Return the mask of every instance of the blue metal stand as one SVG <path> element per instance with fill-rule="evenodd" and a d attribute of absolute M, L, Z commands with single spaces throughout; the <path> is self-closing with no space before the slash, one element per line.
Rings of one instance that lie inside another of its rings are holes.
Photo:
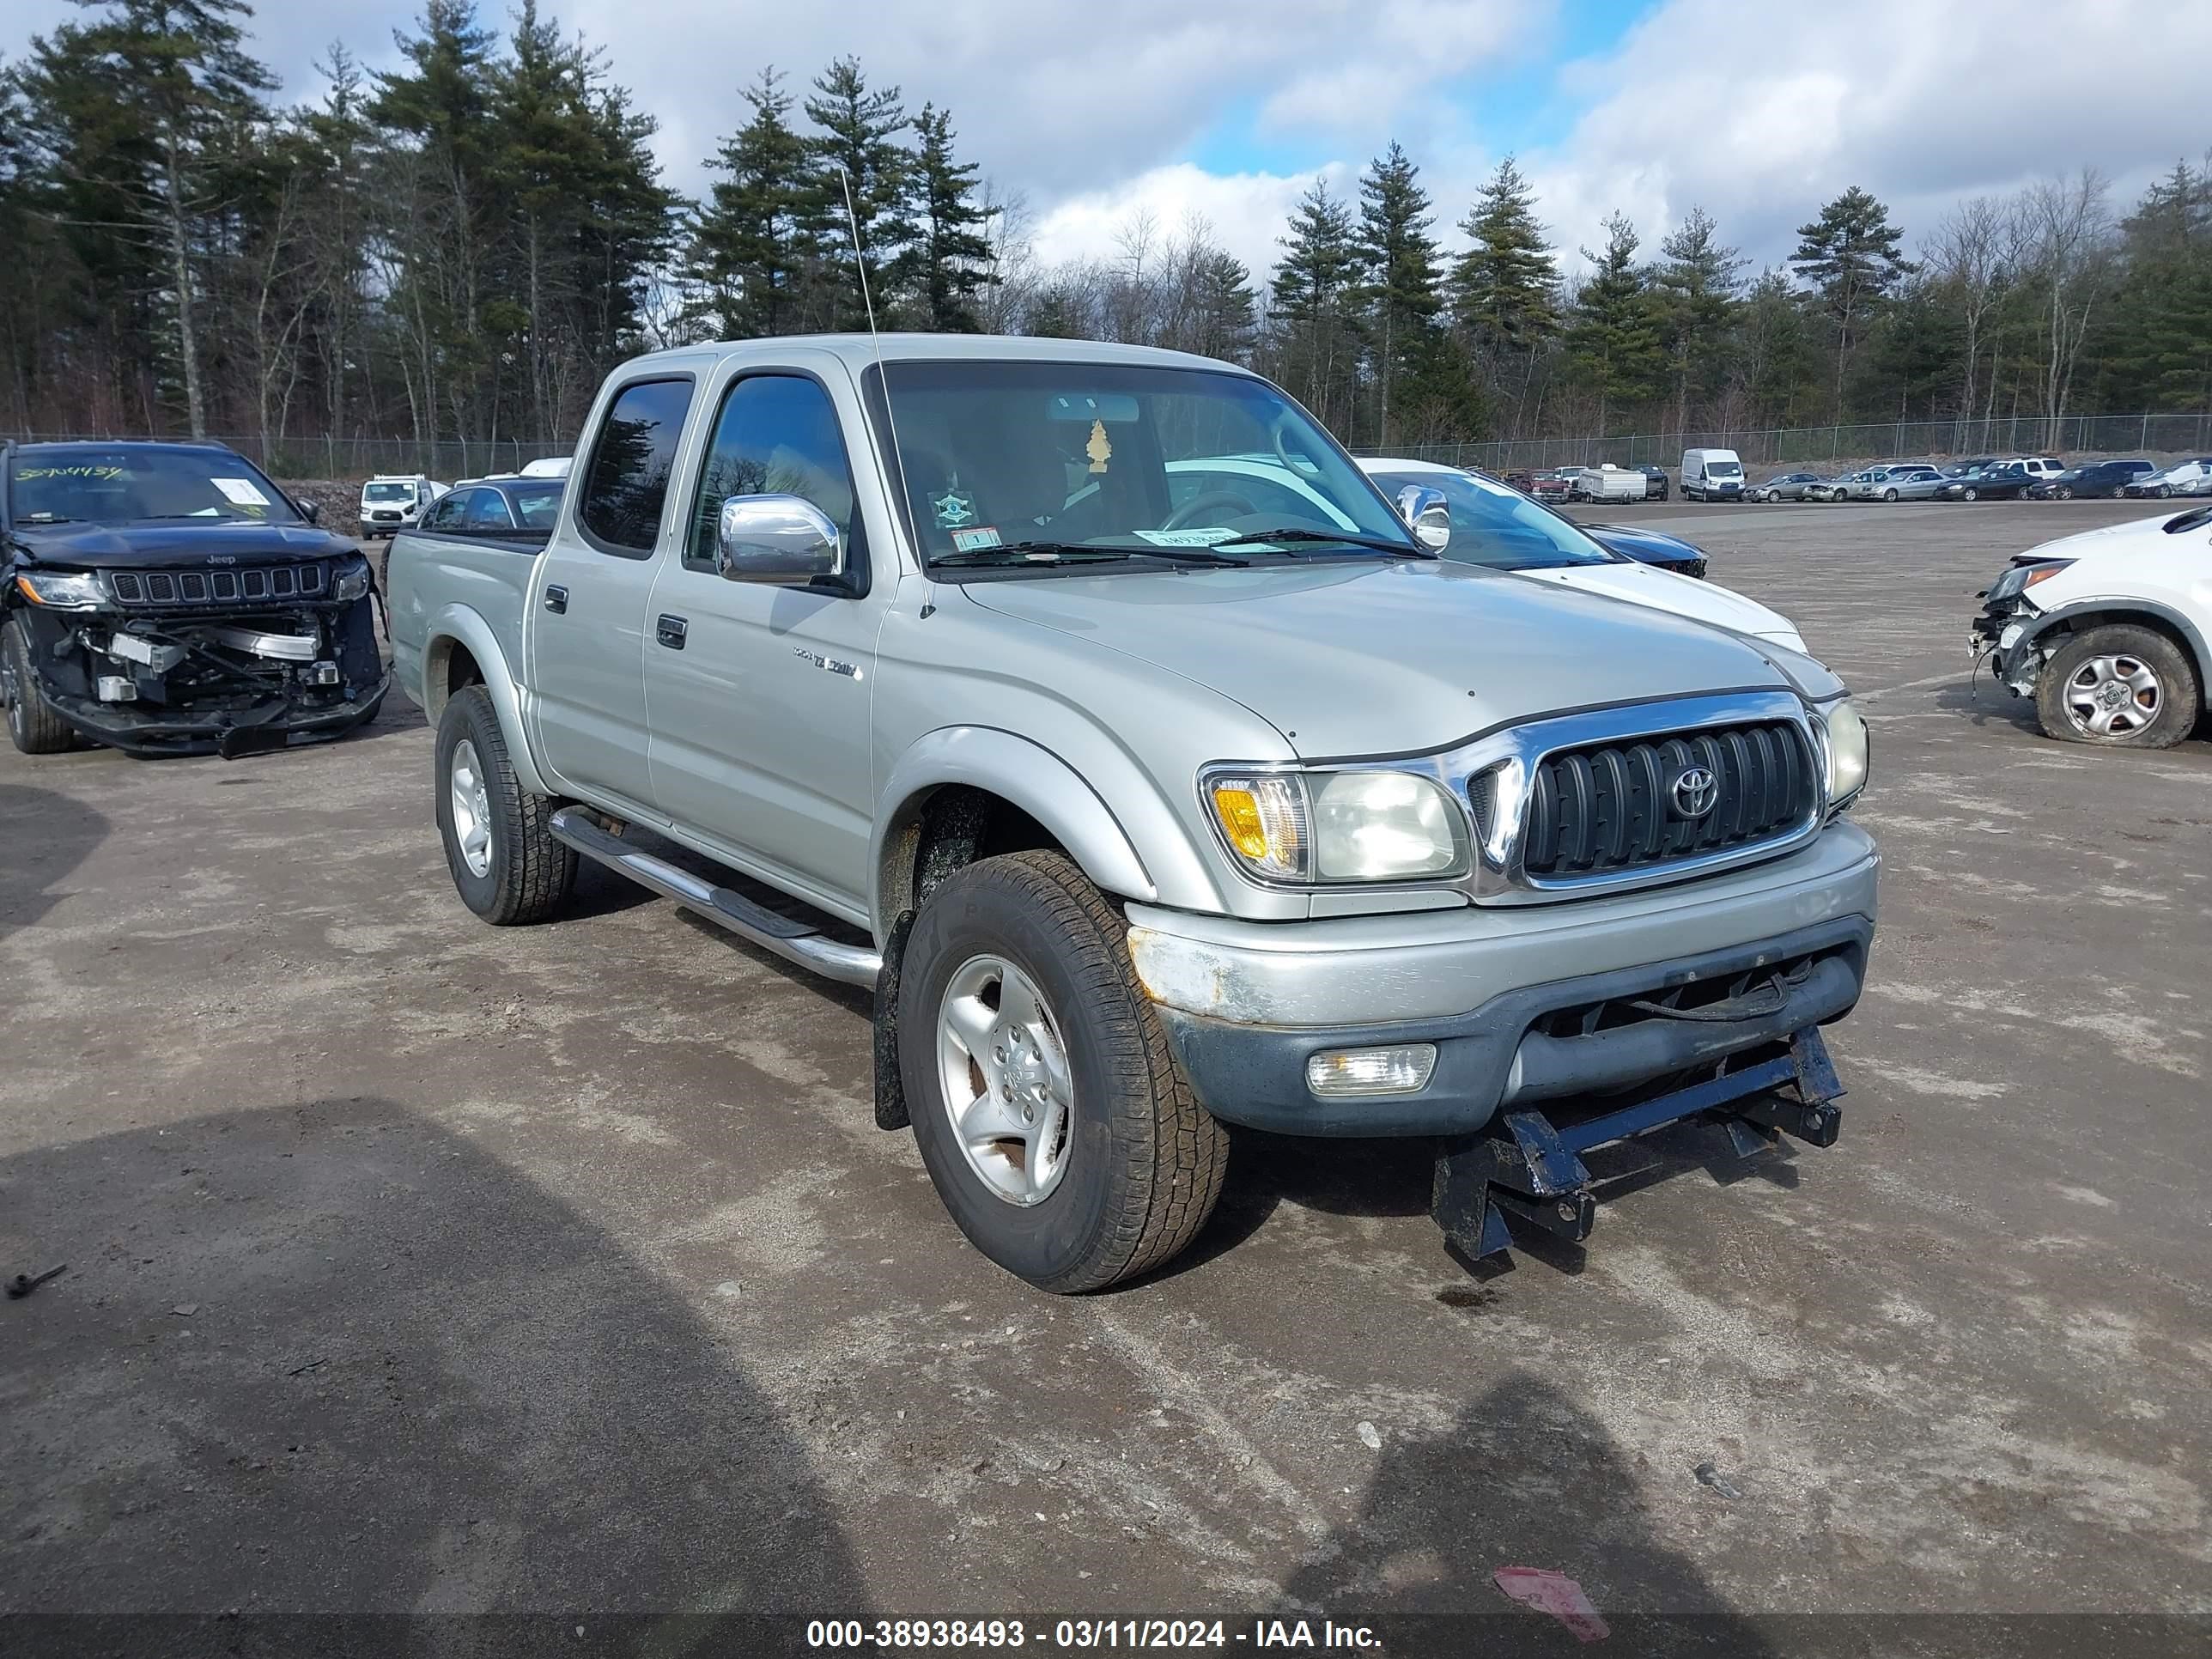
<path fill-rule="evenodd" d="M 1740 1066 L 1683 1088 L 1561 1127 L 1539 1111 L 1504 1112 L 1492 1132 L 1448 1144 L 1436 1163 L 1431 1212 L 1450 1243 L 1471 1257 L 1505 1251 L 1511 1242 L 1506 1218 L 1511 1215 L 1572 1243 L 1587 1238 L 1595 1223 L 1595 1205 L 1582 1152 L 1699 1115 L 1722 1125 L 1739 1157 L 1771 1149 L 1784 1133 L 1817 1146 L 1832 1146 L 1838 1134 L 1841 1111 L 1832 1103 L 1844 1092 L 1817 1027 L 1794 1033 L 1786 1053 Z"/>

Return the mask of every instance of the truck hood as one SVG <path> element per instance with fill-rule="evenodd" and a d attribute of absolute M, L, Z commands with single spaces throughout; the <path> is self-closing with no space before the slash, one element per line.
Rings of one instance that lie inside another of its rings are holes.
<path fill-rule="evenodd" d="M 16 526 L 14 535 L 38 562 L 65 568 L 147 568 L 275 562 L 335 556 L 356 550 L 352 542 L 340 535 L 308 525 L 270 525 L 168 520 L 127 525 Z"/>
<path fill-rule="evenodd" d="M 1599 564 L 1516 573 L 1524 580 L 1551 583 L 1565 588 L 1602 593 L 1769 640 L 1802 652 L 1804 645 L 1796 629 L 1779 613 L 1729 589 L 1673 572 L 1638 562 Z"/>
<path fill-rule="evenodd" d="M 1771 657 L 1746 641 L 1682 617 L 1464 564 L 1380 561 L 973 582 L 961 587 L 976 605 L 1139 659 L 1237 702 L 1274 726 L 1304 758 L 1432 752 L 1500 725 L 1584 707 L 1791 684 Z"/>

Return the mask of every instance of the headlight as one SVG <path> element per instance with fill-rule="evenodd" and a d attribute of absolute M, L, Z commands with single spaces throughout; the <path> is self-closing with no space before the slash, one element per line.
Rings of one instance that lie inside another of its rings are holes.
<path fill-rule="evenodd" d="M 1844 696 L 1820 708 L 1826 735 L 1826 798 L 1831 809 L 1841 807 L 1856 795 L 1867 783 L 1869 768 L 1870 747 L 1868 728 L 1849 698 Z"/>
<path fill-rule="evenodd" d="M 103 609 L 107 604 L 107 592 L 100 578 L 94 573 L 71 574 L 24 571 L 16 574 L 17 591 L 33 604 L 55 609 L 84 611 Z"/>
<path fill-rule="evenodd" d="M 1250 874 L 1278 882 L 1366 883 L 1450 878 L 1465 872 L 1471 862 L 1466 816 L 1445 790 L 1431 779 L 1404 771 L 1242 772 L 1226 768 L 1207 774 L 1201 791 L 1229 848 Z"/>
<path fill-rule="evenodd" d="M 365 558 L 356 560 L 342 568 L 334 585 L 333 592 L 335 599 L 340 602 L 349 602 L 359 599 L 368 592 L 370 580 L 370 568 Z"/>

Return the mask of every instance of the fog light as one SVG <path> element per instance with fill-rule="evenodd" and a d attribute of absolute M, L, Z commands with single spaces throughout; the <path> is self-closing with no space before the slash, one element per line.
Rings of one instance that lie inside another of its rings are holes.
<path fill-rule="evenodd" d="M 1324 1052 L 1308 1058 L 1305 1078 L 1310 1092 L 1318 1097 L 1373 1096 L 1416 1092 L 1427 1085 L 1435 1068 L 1437 1052 L 1434 1044 L 1419 1043 L 1390 1047 Z"/>

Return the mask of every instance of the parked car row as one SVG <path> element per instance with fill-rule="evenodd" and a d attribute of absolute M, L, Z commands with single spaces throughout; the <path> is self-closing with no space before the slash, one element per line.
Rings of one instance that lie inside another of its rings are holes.
<path fill-rule="evenodd" d="M 2106 459 L 2069 468 L 2050 457 L 1980 458 L 1940 466 L 1929 462 L 1887 463 L 1833 476 L 1801 470 L 1775 474 L 1744 492 L 1744 499 L 1753 501 L 1941 501 L 1969 502 L 2008 499 L 2068 500 L 2081 497 L 2169 497 L 2212 494 L 2212 456 L 2185 460 L 2162 469 L 2147 459 Z"/>

